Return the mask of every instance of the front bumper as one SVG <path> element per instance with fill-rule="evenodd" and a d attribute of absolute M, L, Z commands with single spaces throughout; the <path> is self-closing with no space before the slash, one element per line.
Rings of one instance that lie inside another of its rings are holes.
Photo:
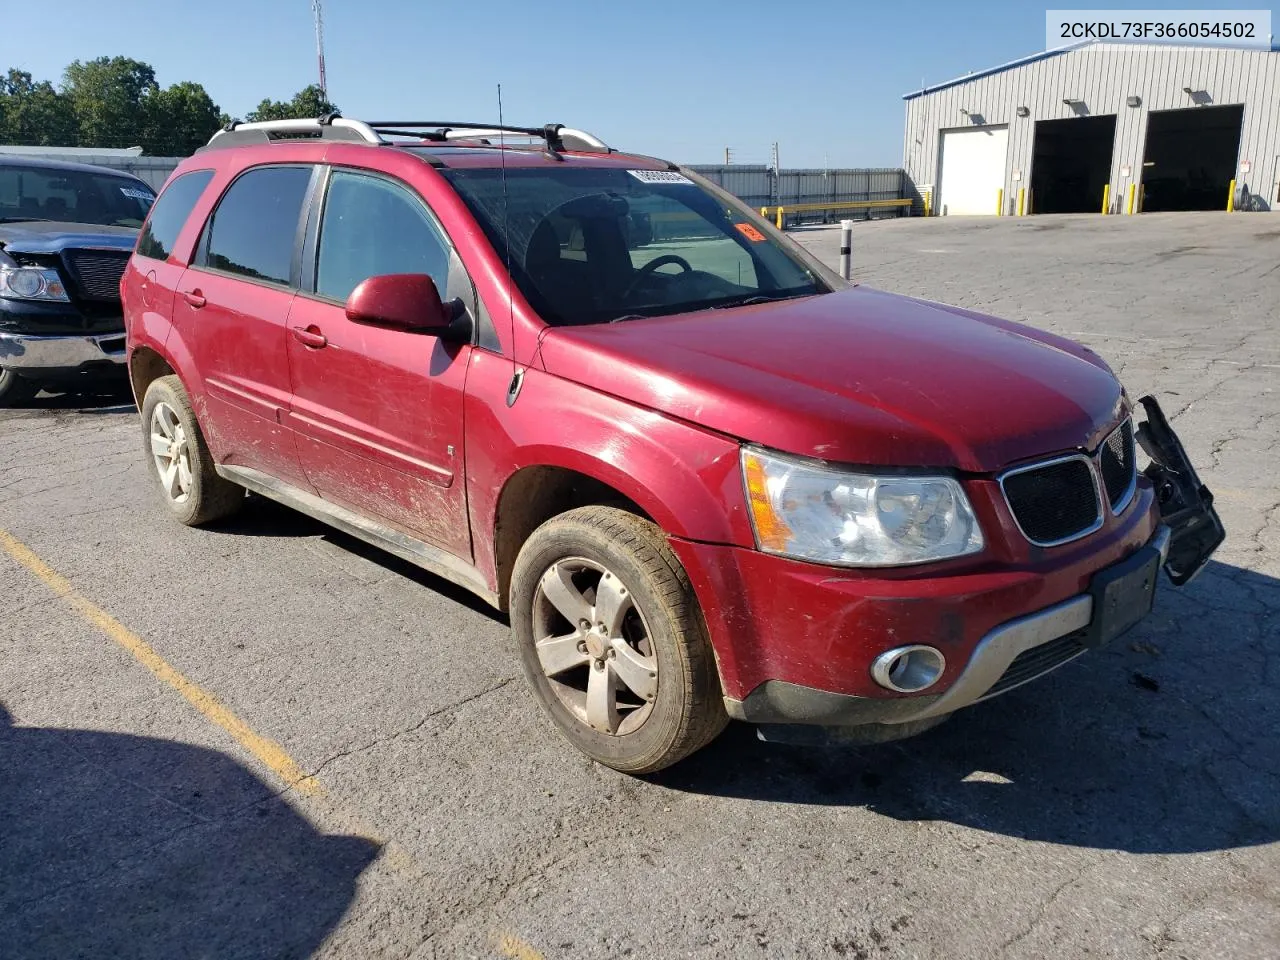
<path fill-rule="evenodd" d="M 117 333 L 82 335 L 36 335 L 6 332 L 0 332 L 0 366 L 33 373 L 44 371 L 73 371 L 85 366 L 125 364 L 126 334 L 122 331 Z"/>
<path fill-rule="evenodd" d="M 941 693 L 886 699 L 834 693 L 779 681 L 765 681 L 741 701 L 726 697 L 726 709 L 733 718 L 761 724 L 808 723 L 829 726 L 857 726 L 867 724 L 904 725 L 943 717 L 959 709 L 1016 688 L 1076 658 L 1088 649 L 1085 636 L 1094 618 L 1094 597 L 1086 592 L 1033 613 L 1010 620 L 987 633 L 974 648 L 958 677 Z M 1166 561 L 1170 542 L 1170 529 L 1161 525 L 1147 546 L 1159 551 L 1161 563 Z"/>
<path fill-rule="evenodd" d="M 1021 556 L 999 556 L 1000 543 L 1018 544 L 1018 536 L 993 537 L 992 556 L 939 564 L 930 569 L 862 570 L 829 568 L 734 547 L 670 540 L 700 599 L 716 656 L 728 715 L 759 724 L 804 724 L 832 727 L 879 725 L 878 730 L 916 731 L 961 708 L 1039 677 L 1132 626 L 1132 619 L 1116 615 L 1113 603 L 1133 607 L 1124 584 L 1141 583 L 1143 591 L 1154 590 L 1154 577 L 1131 578 L 1132 569 L 1165 570 L 1176 586 L 1200 571 L 1224 536 L 1208 490 L 1203 487 L 1154 400 L 1144 398 L 1149 420 L 1139 427 L 1139 440 L 1154 460 L 1139 478 L 1131 503 L 1092 535 L 1057 547 L 1024 549 Z M 882 653 L 915 644 L 931 645 L 945 656 L 945 668 L 933 685 L 918 693 L 890 691 L 873 680 L 872 663 Z M 986 519 L 991 529 L 1012 530 L 1013 518 L 999 512 L 999 502 L 973 483 L 975 508 L 993 508 Z"/>

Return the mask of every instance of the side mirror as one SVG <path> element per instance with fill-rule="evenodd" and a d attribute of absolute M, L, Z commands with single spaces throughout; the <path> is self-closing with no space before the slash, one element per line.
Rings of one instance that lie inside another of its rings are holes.
<path fill-rule="evenodd" d="M 453 319 L 453 310 L 442 302 L 437 287 L 430 276 L 423 274 L 390 274 L 367 278 L 356 286 L 346 301 L 345 312 L 348 319 L 356 323 L 441 336 L 450 330 Z"/>

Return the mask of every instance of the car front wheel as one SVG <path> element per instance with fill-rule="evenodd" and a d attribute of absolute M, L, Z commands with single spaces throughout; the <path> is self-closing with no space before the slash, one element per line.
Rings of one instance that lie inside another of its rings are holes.
<path fill-rule="evenodd" d="M 727 723 L 713 654 L 687 576 L 654 524 L 619 508 L 592 506 L 572 510 L 541 525 L 520 550 L 512 576 L 510 617 L 526 675 L 544 710 L 573 744 L 595 760 L 626 773 L 652 773 L 679 761 L 711 741 Z"/>

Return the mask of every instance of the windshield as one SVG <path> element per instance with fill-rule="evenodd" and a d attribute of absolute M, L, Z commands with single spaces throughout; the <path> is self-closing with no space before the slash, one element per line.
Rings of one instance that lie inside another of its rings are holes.
<path fill-rule="evenodd" d="M 747 219 L 742 212 L 678 172 L 567 166 L 507 169 L 505 202 L 501 168 L 464 168 L 441 170 L 476 217 L 499 255 L 505 257 L 509 238 L 512 278 L 521 292 L 549 324 L 560 325 L 590 324 L 824 293 L 831 289 L 809 268 Z"/>
<path fill-rule="evenodd" d="M 0 165 L 0 222 L 40 220 L 140 228 L 156 196 L 142 182 L 106 174 L 36 166 Z"/>

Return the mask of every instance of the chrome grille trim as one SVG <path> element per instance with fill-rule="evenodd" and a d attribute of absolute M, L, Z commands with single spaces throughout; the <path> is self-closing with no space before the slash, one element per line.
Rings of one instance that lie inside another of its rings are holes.
<path fill-rule="evenodd" d="M 1105 516 L 1103 504 L 1107 496 L 1092 458 L 1081 454 L 1069 454 L 1007 470 L 997 477 L 1006 504 L 1017 528 L 1027 541 L 1039 547 L 1053 547 L 1066 544 L 1083 538 L 1095 532 L 1103 526 Z M 1036 540 L 1024 529 L 1006 489 L 1006 480 L 1012 477 L 1046 468 L 1070 461 L 1082 461 L 1085 465 L 1093 484 L 1097 510 L 1094 522 L 1088 526 L 1066 537 L 1049 541 Z"/>

